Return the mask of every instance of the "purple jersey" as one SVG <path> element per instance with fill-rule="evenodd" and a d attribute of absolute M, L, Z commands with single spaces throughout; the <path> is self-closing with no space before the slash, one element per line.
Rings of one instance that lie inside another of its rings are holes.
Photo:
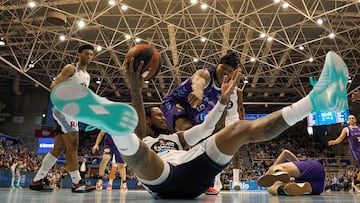
<path fill-rule="evenodd" d="M 347 127 L 348 131 L 348 138 L 350 149 L 350 150 L 355 151 L 360 151 L 360 129 L 357 127 L 349 127 L 351 126 Z"/>
<path fill-rule="evenodd" d="M 215 105 L 219 99 L 221 95 L 221 89 L 215 85 L 214 79 L 215 73 L 215 69 L 211 68 L 207 68 L 203 69 L 209 72 L 211 78 L 209 84 L 205 87 L 204 91 L 204 95 L 202 101 L 202 103 L 195 108 L 191 107 L 188 101 L 188 96 L 192 91 L 191 83 L 190 78 L 186 80 L 182 83 L 176 88 L 171 93 L 164 97 L 163 101 L 160 107 L 168 121 L 168 122 L 172 120 L 173 113 L 172 112 L 174 108 L 181 109 L 185 111 L 184 113 L 186 117 L 190 119 L 193 125 L 197 125 L 197 124 L 201 123 L 200 118 L 200 114 L 205 114 L 209 112 Z M 172 128 L 174 124 L 170 122 L 169 124 Z"/>

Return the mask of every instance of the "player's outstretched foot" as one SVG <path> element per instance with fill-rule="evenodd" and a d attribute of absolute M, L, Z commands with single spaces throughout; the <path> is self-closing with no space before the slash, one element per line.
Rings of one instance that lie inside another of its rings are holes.
<path fill-rule="evenodd" d="M 106 190 L 108 191 L 112 191 L 112 184 L 108 184 Z"/>
<path fill-rule="evenodd" d="M 127 191 L 128 189 L 126 181 L 125 183 L 124 181 L 121 185 L 120 190 L 123 191 Z"/>
<path fill-rule="evenodd" d="M 346 87 L 348 80 L 349 74 L 348 69 L 346 65 L 339 55 L 331 51 L 327 53 L 324 66 L 321 74 L 318 81 L 311 92 L 309 93 L 313 109 L 313 112 L 323 112 L 334 111 L 339 112 L 345 110 L 348 104 L 348 100 L 346 92 Z"/>
<path fill-rule="evenodd" d="M 77 193 L 85 193 L 90 192 L 96 189 L 96 186 L 91 186 L 85 183 L 85 181 L 81 180 L 80 179 L 79 183 L 75 184 L 73 182 L 72 187 L 72 192 Z"/>
<path fill-rule="evenodd" d="M 215 195 L 219 194 L 219 191 L 212 187 L 210 187 L 206 190 L 205 194 L 210 195 Z"/>
<path fill-rule="evenodd" d="M 280 181 L 284 183 L 286 183 L 290 182 L 290 177 L 288 173 L 281 171 L 270 174 L 266 174 L 262 176 L 257 180 L 257 184 L 262 187 L 269 187 L 273 185 L 276 181 Z"/>
<path fill-rule="evenodd" d="M 286 194 L 292 196 L 296 196 L 300 195 L 309 194 L 312 192 L 312 188 L 310 183 L 308 182 L 302 183 L 298 183 L 292 182 L 287 184 L 286 184 L 283 189 L 285 193 Z"/>
<path fill-rule="evenodd" d="M 45 178 L 42 179 L 38 181 L 31 181 L 29 185 L 29 189 L 31 190 L 40 191 L 48 191 L 50 192 L 54 190 L 52 189 L 54 188 L 50 187 L 50 182 Z"/>
<path fill-rule="evenodd" d="M 82 122 L 96 127 L 112 135 L 120 136 L 123 135 L 127 135 L 133 132 L 137 125 L 138 119 L 137 113 L 130 105 L 119 102 L 112 102 L 95 94 L 91 90 L 84 86 L 70 82 L 64 82 L 55 86 L 51 93 L 51 100 L 55 108 L 66 115 Z"/>

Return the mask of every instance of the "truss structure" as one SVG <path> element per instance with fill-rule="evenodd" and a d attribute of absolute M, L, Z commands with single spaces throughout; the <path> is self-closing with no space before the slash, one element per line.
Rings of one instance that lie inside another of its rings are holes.
<path fill-rule="evenodd" d="M 197 70 L 209 66 L 216 66 L 221 56 L 229 50 L 239 53 L 243 77 L 240 87 L 244 89 L 244 99 L 251 111 L 264 112 L 264 105 L 275 106 L 291 103 L 305 96 L 311 89 L 308 77 L 318 77 L 327 52 L 333 50 L 343 57 L 349 68 L 351 81 L 348 86 L 349 93 L 359 87 L 360 39 L 360 0 L 282 0 L 278 2 L 271 0 L 203 0 L 193 3 L 189 0 L 116 0 L 112 5 L 106 0 L 38 0 L 35 7 L 31 8 L 28 1 L 20 0 L 0 0 L 0 38 L 6 45 L 0 45 L 0 78 L 15 79 L 21 74 L 21 86 L 40 86 L 46 90 L 64 65 L 76 61 L 77 48 L 80 44 L 87 43 L 100 48 L 95 54 L 95 60 L 88 70 L 92 76 L 91 88 L 99 94 L 116 101 L 130 101 L 130 95 L 125 83 L 122 65 L 127 50 L 138 43 L 146 43 L 155 46 L 161 54 L 162 64 L 159 75 L 144 85 L 144 100 L 149 103 L 159 103 L 163 97 Z M 66 15 L 66 25 L 55 25 L 46 21 L 46 16 L 55 11 Z M 81 19 L 86 25 L 81 28 L 77 25 Z M 334 39 L 328 36 L 334 33 Z M 324 23 L 318 24 L 320 18 Z M 60 36 L 66 39 L 60 41 Z"/>

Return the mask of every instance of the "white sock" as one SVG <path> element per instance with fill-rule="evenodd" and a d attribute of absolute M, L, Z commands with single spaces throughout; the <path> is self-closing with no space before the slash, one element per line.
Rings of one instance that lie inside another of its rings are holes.
<path fill-rule="evenodd" d="M 309 95 L 308 95 L 297 102 L 293 104 L 282 109 L 282 115 L 286 123 L 290 126 L 294 125 L 296 123 L 301 120 L 302 120 L 312 112 L 312 107 Z"/>
<path fill-rule="evenodd" d="M 112 138 L 115 144 L 119 150 L 122 155 L 129 156 L 134 155 L 138 150 L 140 145 L 140 141 L 136 134 L 132 133 L 133 134 L 122 136 L 112 136 Z"/>
<path fill-rule="evenodd" d="M 39 181 L 39 180 L 44 178 L 48 172 L 56 162 L 57 158 L 52 155 L 51 153 L 47 153 L 42 162 L 42 164 L 39 170 L 35 176 L 33 180 L 34 182 Z"/>
<path fill-rule="evenodd" d="M 21 176 L 22 175 L 18 176 L 17 182 L 17 186 L 20 186 Z"/>
<path fill-rule="evenodd" d="M 220 173 L 216 175 L 215 178 L 214 184 L 214 188 L 219 191 L 222 189 L 222 184 L 220 179 L 221 173 Z"/>
<path fill-rule="evenodd" d="M 11 180 L 11 186 L 14 186 L 15 177 L 13 176 Z"/>
<path fill-rule="evenodd" d="M 112 186 L 113 180 L 114 179 L 109 179 L 109 184 L 111 184 Z"/>
<path fill-rule="evenodd" d="M 239 181 L 239 169 L 235 169 L 234 167 L 233 172 L 233 181 Z"/>
<path fill-rule="evenodd" d="M 69 172 L 70 176 L 72 180 L 72 183 L 77 184 L 78 184 L 81 179 L 81 178 L 79 170 L 77 170 Z"/>

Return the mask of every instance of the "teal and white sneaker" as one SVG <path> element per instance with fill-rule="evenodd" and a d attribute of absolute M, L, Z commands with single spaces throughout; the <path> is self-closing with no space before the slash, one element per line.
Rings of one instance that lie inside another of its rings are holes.
<path fill-rule="evenodd" d="M 346 92 L 346 87 L 348 80 L 349 73 L 346 65 L 339 55 L 331 51 L 327 53 L 324 66 L 321 74 L 318 80 L 313 89 L 310 93 L 310 98 L 313 109 L 313 112 L 325 112 L 332 111 L 339 112 L 345 110 L 348 104 L 348 100 Z"/>
<path fill-rule="evenodd" d="M 65 115 L 84 123 L 94 126 L 112 135 L 116 136 L 127 135 L 134 132 L 138 122 L 138 117 L 136 111 L 130 105 L 119 102 L 112 102 L 95 94 L 88 88 L 79 84 L 68 82 L 64 82 L 55 86 L 51 93 L 51 100 L 55 108 Z"/>

